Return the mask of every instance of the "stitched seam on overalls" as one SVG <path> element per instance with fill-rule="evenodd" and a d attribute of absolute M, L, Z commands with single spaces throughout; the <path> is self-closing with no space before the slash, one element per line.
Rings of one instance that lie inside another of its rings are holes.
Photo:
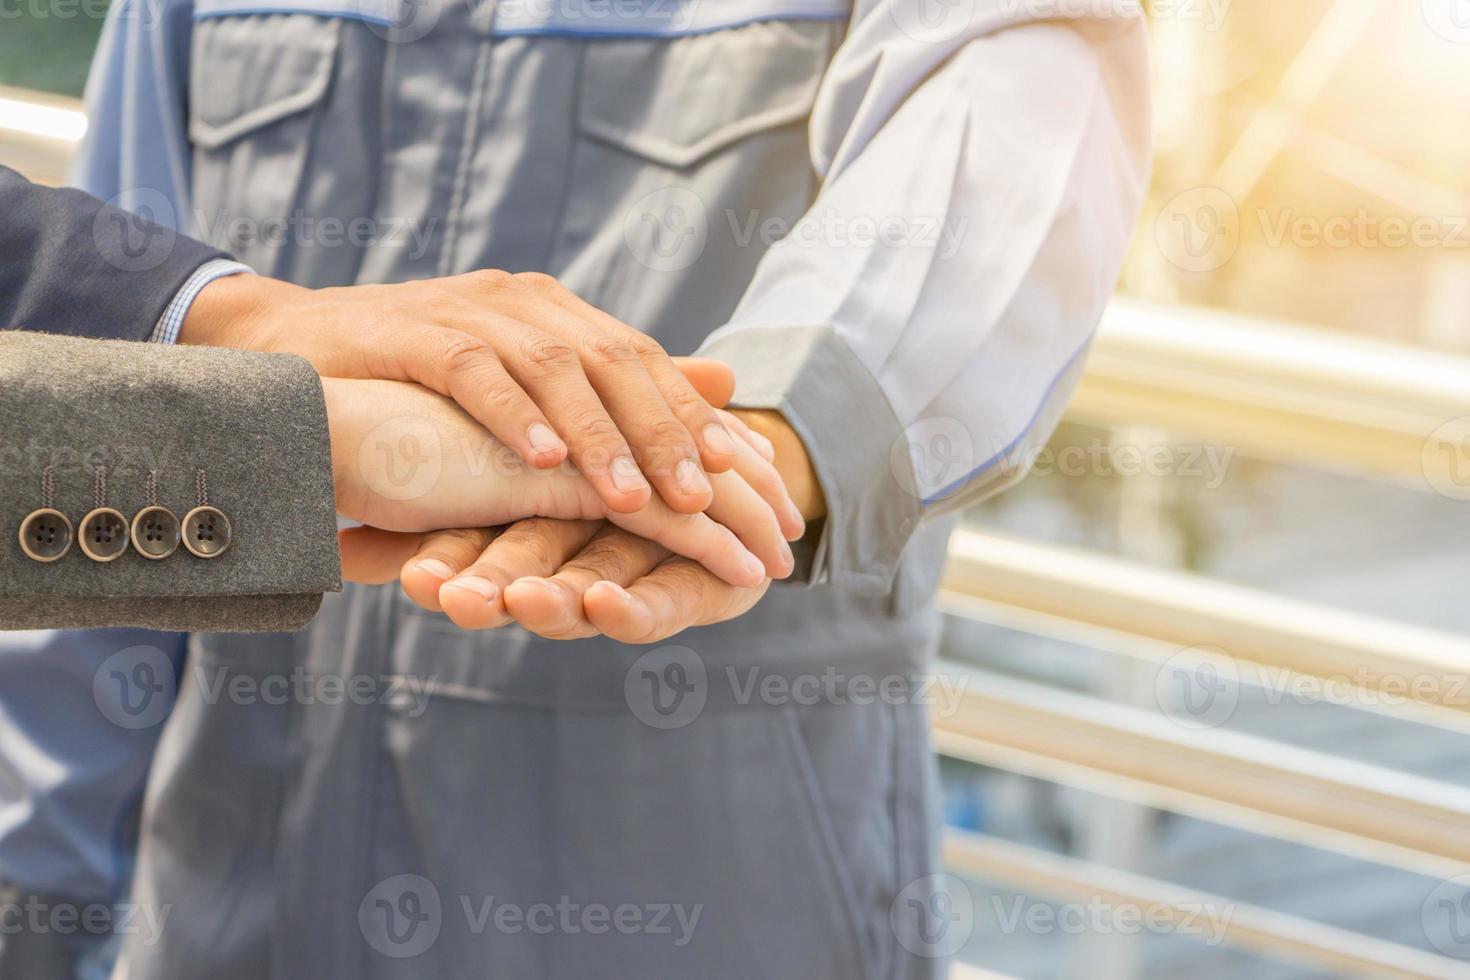
<path fill-rule="evenodd" d="M 581 149 L 581 136 L 575 121 L 580 119 L 586 46 L 584 42 L 578 51 L 573 81 L 570 137 L 566 144 L 564 172 L 559 199 L 545 258 L 541 266 L 542 270 L 551 270 L 560 249 L 565 231 L 564 225 L 574 177 L 577 157 Z"/>
<path fill-rule="evenodd" d="M 479 122 L 492 42 L 488 36 L 481 40 L 474 67 L 471 92 L 466 111 L 463 139 L 451 192 L 451 196 L 446 216 L 446 228 L 439 261 L 439 276 L 448 276 L 454 273 L 454 256 L 460 232 L 460 215 L 467 195 L 468 173 L 473 159 L 479 127 Z"/>

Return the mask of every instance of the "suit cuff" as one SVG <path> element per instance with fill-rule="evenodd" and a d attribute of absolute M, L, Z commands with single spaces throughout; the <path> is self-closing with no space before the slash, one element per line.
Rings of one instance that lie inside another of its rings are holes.
<path fill-rule="evenodd" d="M 697 354 L 724 361 L 733 368 L 738 384 L 732 407 L 779 410 L 803 441 L 825 495 L 827 516 L 799 562 L 795 580 L 869 594 L 885 594 L 891 587 L 904 547 L 921 520 L 921 501 L 894 473 L 891 458 L 896 446 L 902 448 L 902 425 L 876 378 L 831 326 L 735 329 L 714 335 Z"/>
<path fill-rule="evenodd" d="M 185 318 L 193 302 L 204 288 L 219 279 L 238 274 L 254 272 L 249 266 L 229 259 L 212 259 L 202 265 L 188 278 L 161 315 L 148 339 L 153 343 L 175 344 Z"/>

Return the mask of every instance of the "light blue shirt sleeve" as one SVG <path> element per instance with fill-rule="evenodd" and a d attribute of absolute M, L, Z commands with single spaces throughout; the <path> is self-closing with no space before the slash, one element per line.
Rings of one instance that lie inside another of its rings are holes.
<path fill-rule="evenodd" d="M 89 126 L 75 161 L 72 178 L 76 187 L 187 235 L 195 232 L 189 200 L 189 166 L 186 107 L 194 0 L 120 0 L 109 12 L 91 68 L 85 97 Z M 251 271 L 247 266 L 221 258 L 205 263 L 190 277 L 161 316 L 149 339 L 163 343 L 174 343 L 192 302 L 207 285 L 223 277 Z"/>
<path fill-rule="evenodd" d="M 119 0 L 109 11 L 89 75 L 85 98 L 89 127 L 73 167 L 72 183 L 82 190 L 186 234 L 195 234 L 189 201 L 189 169 L 186 104 L 194 0 Z"/>

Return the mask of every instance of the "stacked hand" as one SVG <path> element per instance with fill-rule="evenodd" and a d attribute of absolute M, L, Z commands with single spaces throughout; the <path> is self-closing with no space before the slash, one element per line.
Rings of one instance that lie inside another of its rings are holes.
<path fill-rule="evenodd" d="M 670 359 L 655 342 L 573 296 L 549 277 L 482 273 L 421 283 L 313 291 L 249 275 L 220 280 L 201 293 L 181 332 L 181 342 L 292 352 L 307 357 L 324 377 L 339 512 L 364 524 L 341 535 L 344 577 L 377 584 L 401 577 L 408 596 L 466 628 L 491 628 L 515 620 L 545 637 L 570 638 L 602 633 L 627 642 L 653 642 L 687 627 L 728 619 L 753 607 L 770 583 L 793 571 L 790 547 L 822 503 L 800 442 L 773 412 L 738 416 L 719 410 L 734 388 L 729 369 L 715 362 Z M 802 506 L 793 501 L 788 482 L 799 488 Z"/>

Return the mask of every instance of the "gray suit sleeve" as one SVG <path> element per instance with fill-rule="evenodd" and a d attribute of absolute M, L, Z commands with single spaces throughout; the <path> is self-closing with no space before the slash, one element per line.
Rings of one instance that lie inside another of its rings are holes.
<path fill-rule="evenodd" d="M 0 331 L 0 629 L 81 628 L 124 625 L 188 631 L 261 631 L 299 629 L 315 615 L 324 592 L 340 589 L 330 442 L 320 381 L 308 363 L 293 356 Z M 129 519 L 150 502 L 150 473 L 158 502 L 181 518 L 204 497 L 229 518 L 234 536 L 230 548 L 216 558 L 201 559 L 182 548 L 163 560 L 148 560 L 131 548 L 108 564 L 92 561 L 75 545 L 54 563 L 32 561 L 20 546 L 19 530 L 27 515 L 44 504 L 43 477 L 49 466 L 52 506 L 64 513 L 76 531 L 101 498 Z"/>

